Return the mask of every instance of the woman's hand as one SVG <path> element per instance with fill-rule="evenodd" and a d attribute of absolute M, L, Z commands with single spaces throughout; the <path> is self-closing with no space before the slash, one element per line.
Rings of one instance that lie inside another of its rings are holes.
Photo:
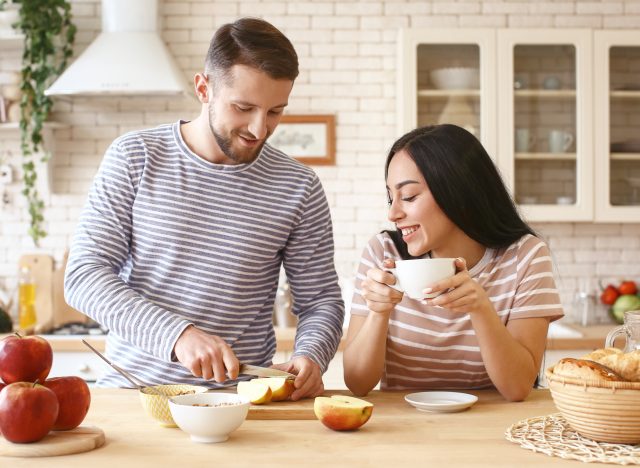
<path fill-rule="evenodd" d="M 448 291 L 434 298 L 422 300 L 424 304 L 443 307 L 455 312 L 466 313 L 475 313 L 487 311 L 491 311 L 493 307 L 483 287 L 481 286 L 470 276 L 466 266 L 466 261 L 462 258 L 456 258 L 455 263 L 457 273 L 452 277 L 437 282 L 433 284 L 428 288 L 424 290 L 424 294 L 428 294 L 434 291 Z"/>
<path fill-rule="evenodd" d="M 389 286 L 396 284 L 396 279 L 390 272 L 375 268 L 372 268 L 367 271 L 367 278 L 362 282 L 361 287 L 362 295 L 366 302 L 367 306 L 371 311 L 384 314 L 389 314 L 402 299 L 403 293 Z M 383 263 L 383 268 L 395 268 L 395 262 L 391 259 L 386 259 Z"/>

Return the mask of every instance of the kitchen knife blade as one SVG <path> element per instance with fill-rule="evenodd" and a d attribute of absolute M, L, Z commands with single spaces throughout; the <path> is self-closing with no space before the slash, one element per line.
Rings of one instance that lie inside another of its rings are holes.
<path fill-rule="evenodd" d="M 259 377 L 283 377 L 289 379 L 295 379 L 296 375 L 287 372 L 272 368 L 268 368 L 246 364 L 241 364 L 239 372 L 241 374 L 246 374 L 253 375 Z"/>

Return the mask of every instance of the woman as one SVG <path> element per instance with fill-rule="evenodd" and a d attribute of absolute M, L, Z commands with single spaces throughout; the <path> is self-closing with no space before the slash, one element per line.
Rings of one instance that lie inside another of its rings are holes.
<path fill-rule="evenodd" d="M 549 322 L 562 317 L 563 313 L 552 273 L 552 264 L 548 248 L 520 217 L 492 161 L 478 140 L 467 131 L 454 125 L 439 125 L 415 129 L 394 144 L 387 158 L 385 170 L 389 206 L 388 219 L 396 225 L 396 231 L 386 231 L 374 236 L 364 250 L 358 271 L 344 358 L 345 383 L 355 395 L 365 395 L 381 380 L 382 389 L 435 388 L 466 389 L 495 386 L 507 400 L 517 401 L 525 399 L 534 384 L 543 356 Z M 391 287 L 397 281 L 389 271 L 395 260 L 422 257 L 456 258 L 456 275 L 428 286 L 424 293 L 442 291 L 436 298 L 415 300 Z"/>

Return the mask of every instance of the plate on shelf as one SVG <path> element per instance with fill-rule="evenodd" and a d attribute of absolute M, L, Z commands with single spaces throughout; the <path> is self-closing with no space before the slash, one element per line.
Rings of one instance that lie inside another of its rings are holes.
<path fill-rule="evenodd" d="M 470 394 L 457 392 L 435 391 L 421 392 L 409 394 L 405 396 L 405 400 L 420 411 L 431 412 L 457 412 L 462 411 L 470 407 L 478 401 L 478 397 Z"/>

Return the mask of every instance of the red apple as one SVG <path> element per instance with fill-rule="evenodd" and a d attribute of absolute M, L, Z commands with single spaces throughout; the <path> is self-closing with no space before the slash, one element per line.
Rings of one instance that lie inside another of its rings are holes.
<path fill-rule="evenodd" d="M 25 382 L 17 382 L 9 385 L 0 392 L 0 431 L 8 441 L 16 443 L 26 443 L 35 442 L 45 437 L 53 427 L 58 415 L 59 407 L 58 401 L 54 392 L 40 384 Z"/>
<path fill-rule="evenodd" d="M 331 429 L 338 431 L 347 430 L 355 430 L 367 422 L 371 416 L 373 409 L 373 404 L 364 400 L 344 395 L 333 395 L 330 397 L 316 397 L 314 401 L 314 412 L 316 416 L 323 424 Z"/>
<path fill-rule="evenodd" d="M 51 346 L 44 338 L 37 336 L 31 336 L 23 337 L 16 334 L 7 337 L 0 341 L 0 377 L 7 385 L 16 382 L 33 382 L 37 381 L 44 382 L 50 371 L 53 359 L 53 354 Z"/>
<path fill-rule="evenodd" d="M 89 409 L 91 400 L 91 396 L 89 388 L 85 381 L 81 378 L 73 376 L 71 376 L 53 378 L 45 381 L 43 385 L 53 391 L 58 399 L 59 407 L 59 413 L 52 430 L 68 430 L 73 429 L 79 425 L 84 419 Z"/>

